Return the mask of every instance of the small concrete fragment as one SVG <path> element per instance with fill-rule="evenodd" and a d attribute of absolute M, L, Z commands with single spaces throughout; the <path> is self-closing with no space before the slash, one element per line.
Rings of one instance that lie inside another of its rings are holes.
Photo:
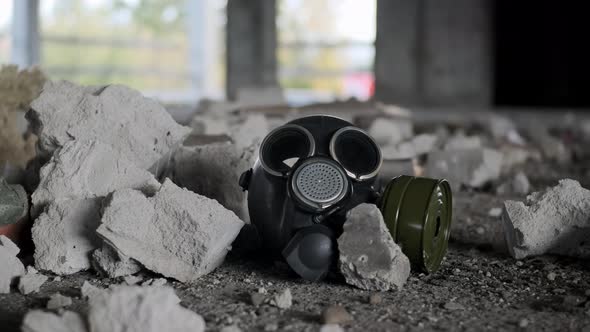
<path fill-rule="evenodd" d="M 21 261 L 15 256 L 21 251 L 10 239 L 3 235 L 0 235 L 0 294 L 5 294 L 10 293 L 11 285 L 15 283 L 17 277 L 25 273 L 25 269 Z"/>
<path fill-rule="evenodd" d="M 320 332 L 344 332 L 344 329 L 337 324 L 325 324 L 320 327 Z"/>
<path fill-rule="evenodd" d="M 129 276 L 125 276 L 123 279 L 126 284 L 131 286 L 137 284 L 143 280 L 143 278 L 138 276 L 128 275 Z"/>
<path fill-rule="evenodd" d="M 354 319 L 347 310 L 343 306 L 337 305 L 333 305 L 324 309 L 322 313 L 322 323 L 327 324 L 342 324 L 350 322 Z"/>
<path fill-rule="evenodd" d="M 78 313 L 70 311 L 66 311 L 61 314 L 57 314 L 46 312 L 39 310 L 32 310 L 27 313 L 22 324 L 22 332 L 84 332 L 88 331 L 84 318 Z"/>
<path fill-rule="evenodd" d="M 16 223 L 27 215 L 29 206 L 28 197 L 23 187 L 19 185 L 10 185 L 2 178 L 0 178 L 0 226 L 10 225 Z"/>
<path fill-rule="evenodd" d="M 368 129 L 368 134 L 381 146 L 386 146 L 392 144 L 396 144 L 413 137 L 413 125 L 410 119 L 403 118 L 377 118 L 372 123 Z"/>
<path fill-rule="evenodd" d="M 132 259 L 123 256 L 119 254 L 114 250 L 105 244 L 102 248 L 96 249 L 92 254 L 92 267 L 101 274 L 109 277 L 110 278 L 114 278 L 131 275 L 137 273 L 142 269 L 141 265 Z"/>
<path fill-rule="evenodd" d="M 339 254 L 339 268 L 347 283 L 365 290 L 373 290 L 386 291 L 392 289 L 401 289 L 405 283 L 410 273 L 410 261 L 403 253 L 400 248 L 393 240 L 384 222 L 380 210 L 374 204 L 361 204 L 350 211 L 349 216 L 344 225 L 344 231 L 338 240 Z"/>
<path fill-rule="evenodd" d="M 148 198 L 138 190 L 126 189 L 115 192 L 109 199 L 106 205 L 98 233 L 116 251 L 137 261 L 149 270 L 183 282 L 193 281 L 208 273 L 221 264 L 244 223 L 232 212 L 224 208 L 216 201 L 180 188 L 167 179 L 155 196 Z"/>
<path fill-rule="evenodd" d="M 396 144 L 392 144 L 382 147 L 382 155 L 384 160 L 390 160 L 411 159 L 428 153 L 434 149 L 438 140 L 438 136 L 427 134 L 422 134 L 413 137 L 409 140 Z"/>
<path fill-rule="evenodd" d="M 139 332 L 182 331 L 199 332 L 205 330 L 205 323 L 202 317 L 195 313 L 180 306 L 180 300 L 175 294 L 173 289 L 168 287 L 115 286 L 110 290 L 102 293 L 90 299 L 89 306 L 88 321 L 89 329 L 94 332 Z"/>
<path fill-rule="evenodd" d="M 58 309 L 72 305 L 72 300 L 70 297 L 64 296 L 59 293 L 56 293 L 51 296 L 47 304 L 46 308 L 50 310 Z"/>
<path fill-rule="evenodd" d="M 481 137 L 477 136 L 466 136 L 464 133 L 460 132 L 449 138 L 446 142 L 443 149 L 447 151 L 464 150 L 477 149 L 482 147 Z"/>
<path fill-rule="evenodd" d="M 83 140 L 67 141 L 54 154 L 50 161 L 40 171 L 40 182 L 32 197 L 33 208 L 32 213 L 36 217 L 43 207 L 52 202 L 75 199 L 103 197 L 116 190 L 124 188 L 132 188 L 152 193 L 158 189 L 160 184 L 151 173 L 138 167 L 107 145 L 96 141 Z"/>
<path fill-rule="evenodd" d="M 502 194 L 511 193 L 524 195 L 530 193 L 530 183 L 528 177 L 522 172 L 518 172 L 515 176 L 508 181 L 500 185 L 496 190 L 497 194 Z"/>
<path fill-rule="evenodd" d="M 49 81 L 44 86 L 41 95 L 31 103 L 31 109 L 26 115 L 39 139 L 39 148 L 41 153 L 48 154 L 72 140 L 95 140 L 110 146 L 142 169 L 147 169 L 153 166 L 174 147 L 190 133 L 190 128 L 177 124 L 161 105 L 149 98 L 144 97 L 137 91 L 121 85 L 112 85 L 104 87 L 84 87 L 65 81 L 53 82 Z"/>
<path fill-rule="evenodd" d="M 41 286 L 48 280 L 47 276 L 40 274 L 33 267 L 29 266 L 26 273 L 20 277 L 18 286 L 19 292 L 25 295 L 30 293 L 39 292 Z"/>
<path fill-rule="evenodd" d="M 100 294 L 104 291 L 104 289 L 97 287 L 86 281 L 85 280 L 80 290 L 83 298 L 88 299 L 90 299 Z"/>
<path fill-rule="evenodd" d="M 32 235 L 35 246 L 34 258 L 36 267 L 40 270 L 50 271 L 60 275 L 67 275 L 91 268 L 90 257 L 91 252 L 100 246 L 101 242 L 95 232 L 100 221 L 101 198 L 77 200 L 52 202 L 35 222 L 32 229 Z"/>
<path fill-rule="evenodd" d="M 292 305 L 292 296 L 291 292 L 289 288 L 287 288 L 282 291 L 274 296 L 271 302 L 271 304 L 279 308 L 280 309 L 289 309 Z"/>
<path fill-rule="evenodd" d="M 497 179 L 500 174 L 502 163 L 502 154 L 492 149 L 484 148 L 482 149 L 454 150 L 455 151 L 434 151 L 429 154 L 426 169 L 426 176 L 434 178 L 443 178 L 448 180 L 451 185 L 455 188 L 462 184 L 471 187 L 478 188 L 489 182 Z"/>
<path fill-rule="evenodd" d="M 535 192 L 528 196 L 525 202 L 505 201 L 504 212 L 502 217 L 506 240 L 511 255 L 518 259 L 547 253 L 582 258 L 590 258 L 590 204 L 590 191 L 582 187 L 579 182 L 569 179 L 559 180 L 558 186 L 548 188 L 542 192 Z"/>

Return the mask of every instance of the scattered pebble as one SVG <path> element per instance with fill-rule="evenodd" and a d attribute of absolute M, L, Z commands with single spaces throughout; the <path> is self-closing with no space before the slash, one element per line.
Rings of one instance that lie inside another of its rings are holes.
<path fill-rule="evenodd" d="M 382 303 L 383 299 L 381 295 L 377 293 L 374 293 L 369 296 L 369 303 L 374 305 Z"/>
<path fill-rule="evenodd" d="M 257 307 L 264 303 L 265 299 L 265 295 L 257 292 L 255 293 L 251 293 L 250 296 L 250 301 L 252 305 Z"/>
<path fill-rule="evenodd" d="M 349 313 L 343 306 L 337 305 L 333 305 L 326 308 L 322 313 L 322 323 L 327 324 L 343 324 L 352 321 L 353 317 Z"/>
<path fill-rule="evenodd" d="M 72 304 L 72 300 L 70 297 L 64 296 L 58 293 L 56 293 L 51 296 L 47 304 L 47 309 L 51 310 L 66 307 L 71 305 Z"/>
<path fill-rule="evenodd" d="M 524 265 L 525 264 L 521 261 L 517 261 L 516 264 L 516 265 L 520 267 Z"/>
<path fill-rule="evenodd" d="M 465 309 L 463 305 L 459 303 L 455 302 L 447 302 L 446 304 L 445 302 L 444 308 L 451 311 L 462 310 L 464 310 Z"/>
<path fill-rule="evenodd" d="M 264 331 L 277 331 L 278 329 L 279 328 L 277 323 L 271 323 L 269 324 L 268 324 L 264 327 Z"/>
<path fill-rule="evenodd" d="M 292 305 L 292 296 L 291 292 L 289 288 L 285 288 L 281 293 L 275 295 L 272 301 L 272 304 L 281 309 L 289 309 Z"/>
<path fill-rule="evenodd" d="M 220 329 L 220 332 L 242 332 L 242 330 L 236 325 L 228 325 L 230 326 L 226 326 Z"/>
<path fill-rule="evenodd" d="M 491 208 L 488 212 L 488 215 L 492 217 L 500 217 L 502 214 L 502 208 L 497 207 L 493 207 L 495 208 Z"/>
<path fill-rule="evenodd" d="M 524 328 L 528 326 L 529 324 L 529 320 L 525 318 L 524 318 L 519 321 L 519 327 Z"/>
<path fill-rule="evenodd" d="M 556 274 L 554 272 L 550 272 L 549 274 L 548 272 L 547 278 L 548 280 L 553 281 L 556 279 Z"/>
<path fill-rule="evenodd" d="M 344 332 L 344 329 L 337 324 L 324 324 L 326 325 L 322 325 L 320 329 L 320 332 Z"/>

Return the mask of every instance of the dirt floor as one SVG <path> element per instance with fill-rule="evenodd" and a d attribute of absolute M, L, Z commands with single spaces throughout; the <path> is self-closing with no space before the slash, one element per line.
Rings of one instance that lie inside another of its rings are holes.
<path fill-rule="evenodd" d="M 353 315 L 354 321 L 343 325 L 346 331 L 467 330 L 471 331 L 492 330 L 559 330 L 590 331 L 590 262 L 555 256 L 544 256 L 518 261 L 493 251 L 486 245 L 468 245 L 453 241 L 440 271 L 431 275 L 412 273 L 403 290 L 381 293 L 381 304 L 370 304 L 368 298 L 371 292 L 356 289 L 335 278 L 319 283 L 310 283 L 297 278 L 283 264 L 261 261 L 233 254 L 223 266 L 193 285 L 170 282 L 186 307 L 202 315 L 207 322 L 207 330 L 216 331 L 222 327 L 235 324 L 245 331 L 318 331 L 321 325 L 321 312 L 325 307 L 336 304 L 342 305 Z M 74 304 L 68 309 L 85 311 L 86 301 L 81 299 L 80 288 L 85 279 L 102 288 L 123 281 L 97 278 L 93 273 L 81 273 L 55 281 L 49 281 L 42 288 L 40 293 L 24 296 L 16 292 L 0 296 L 0 331 L 18 331 L 24 313 L 35 308 L 44 308 L 50 295 L 58 292 L 74 298 Z M 490 208 L 501 206 L 504 197 L 484 192 L 456 192 L 455 223 L 495 224 L 497 220 L 487 214 Z M 290 309 L 282 310 L 267 304 L 253 305 L 249 296 L 263 286 L 270 295 L 289 287 L 293 295 L 293 305 Z M 552 172 L 537 165 L 529 165 L 533 189 L 540 189 L 547 185 L 553 185 L 563 172 Z M 573 166 L 567 172 L 588 187 L 588 178 Z"/>

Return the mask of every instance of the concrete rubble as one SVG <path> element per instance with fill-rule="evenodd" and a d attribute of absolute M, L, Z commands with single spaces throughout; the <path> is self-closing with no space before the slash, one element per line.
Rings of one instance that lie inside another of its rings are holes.
<path fill-rule="evenodd" d="M 32 196 L 33 210 L 39 212 L 48 204 L 57 201 L 103 197 L 116 190 L 124 188 L 132 188 L 145 191 L 147 193 L 154 193 L 159 187 L 159 183 L 152 174 L 128 161 L 109 146 L 97 141 L 83 140 L 67 141 L 62 147 L 56 150 L 52 158 L 41 170 L 40 175 L 41 181 Z"/>
<path fill-rule="evenodd" d="M 79 313 L 68 311 L 58 314 L 47 312 L 40 310 L 32 310 L 26 314 L 21 328 L 23 332 L 84 332 L 88 331 L 86 323 L 83 318 Z"/>
<path fill-rule="evenodd" d="M 525 195 L 530 192 L 530 182 L 527 176 L 522 172 L 518 172 L 511 178 L 506 182 L 503 183 L 496 188 L 496 192 L 499 194 L 503 194 L 510 193 Z"/>
<path fill-rule="evenodd" d="M 165 156 L 190 133 L 190 128 L 177 124 L 160 104 L 153 100 L 142 96 L 138 91 L 119 85 L 112 85 L 104 87 L 84 87 L 65 81 L 53 82 L 49 81 L 44 86 L 41 95 L 31 103 L 31 109 L 27 114 L 27 118 L 30 122 L 34 131 L 39 137 L 38 147 L 42 154 L 49 155 L 58 148 L 73 140 L 96 140 L 109 146 L 142 169 L 152 168 L 156 174 L 159 170 L 158 161 Z"/>
<path fill-rule="evenodd" d="M 525 202 L 506 201 L 504 205 L 504 212 L 502 218 L 506 240 L 510 254 L 517 259 L 548 253 L 583 258 L 590 257 L 590 201 L 590 191 L 582 187 L 579 182 L 569 179 L 559 180 L 558 186 L 548 188 L 544 191 L 533 193 L 527 197 Z"/>
<path fill-rule="evenodd" d="M 386 118 L 381 117 L 374 120 L 369 127 L 367 131 L 370 136 L 381 146 L 394 145 L 406 140 L 413 138 L 413 125 L 410 118 L 400 118 L 402 117 Z"/>
<path fill-rule="evenodd" d="M 271 304 L 279 308 L 280 309 L 288 309 L 292 306 L 292 302 L 293 298 L 291 292 L 289 288 L 286 288 L 274 296 L 271 302 Z"/>
<path fill-rule="evenodd" d="M 10 239 L 3 235 L 0 235 L 0 266 L 3 268 L 0 268 L 0 294 L 5 294 L 10 293 L 11 285 L 15 284 L 17 278 L 25 273 L 25 269 L 21 261 L 16 257 L 20 250 Z"/>
<path fill-rule="evenodd" d="M 410 273 L 410 263 L 408 258 L 402 253 L 401 249 L 393 240 L 383 220 L 383 216 L 377 206 L 370 204 L 361 204 L 350 211 L 344 226 L 343 234 L 338 238 L 339 256 L 339 268 L 347 283 L 365 290 L 375 290 L 386 291 L 392 289 L 401 289 L 405 283 Z"/>
<path fill-rule="evenodd" d="M 459 132 L 447 139 L 443 149 L 449 151 L 477 149 L 482 147 L 482 142 L 480 136 L 466 136 L 463 132 Z"/>
<path fill-rule="evenodd" d="M 476 188 L 481 187 L 487 183 L 497 179 L 500 175 L 502 164 L 502 154 L 494 149 L 484 148 L 472 149 L 446 151 L 433 151 L 428 156 L 428 161 L 426 167 L 426 175 L 433 178 L 444 178 L 448 180 L 455 189 L 462 185 Z"/>
<path fill-rule="evenodd" d="M 46 306 L 47 309 L 52 310 L 53 310 L 69 306 L 73 303 L 71 298 L 60 294 L 61 293 L 56 293 L 51 296 Z"/>
<path fill-rule="evenodd" d="M 180 306 L 180 300 L 175 294 L 173 289 L 168 287 L 115 286 L 110 290 L 102 293 L 90 299 L 88 314 L 88 322 L 89 330 L 93 332 L 148 332 L 171 331 L 186 331 L 197 332 L 205 330 L 205 323 L 202 317 L 195 313 Z"/>
<path fill-rule="evenodd" d="M 22 275 L 19 279 L 18 288 L 20 293 L 24 294 L 24 295 L 36 292 L 39 292 L 40 288 L 48 279 L 48 277 L 37 272 L 38 271 L 31 266 L 28 266 L 26 270 L 26 274 Z"/>
<path fill-rule="evenodd" d="M 95 250 L 92 254 L 91 263 L 92 267 L 100 274 L 113 278 L 131 275 L 139 272 L 142 268 L 140 264 L 133 260 L 115 251 L 107 245 L 103 245 L 103 247 Z"/>
<path fill-rule="evenodd" d="M 23 187 L 19 185 L 10 185 L 1 178 L 0 179 L 0 227 L 17 223 L 27 215 L 29 207 L 28 197 Z"/>
<path fill-rule="evenodd" d="M 322 311 L 322 315 L 321 319 L 323 324 L 344 324 L 353 321 L 353 317 L 343 306 L 339 305 L 331 305 L 326 308 Z"/>
<path fill-rule="evenodd" d="M 390 144 L 382 147 L 382 155 L 384 160 L 390 160 L 411 159 L 426 154 L 435 149 L 438 141 L 438 137 L 430 134 L 421 134 L 415 136 L 408 140 L 395 144 Z"/>
<path fill-rule="evenodd" d="M 94 249 L 100 247 L 101 242 L 95 231 L 99 225 L 100 217 L 101 198 L 93 198 L 91 199 L 68 200 L 51 203 L 36 220 L 32 229 L 32 237 L 35 244 L 35 265 L 39 270 L 50 271 L 59 275 L 67 275 L 91 268 L 90 255 Z"/>
<path fill-rule="evenodd" d="M 100 294 L 104 291 L 104 289 L 97 287 L 93 285 L 87 281 L 84 281 L 83 285 L 82 285 L 80 290 L 82 297 L 86 299 L 90 299 Z"/>
<path fill-rule="evenodd" d="M 221 264 L 244 223 L 232 212 L 224 208 L 216 201 L 180 188 L 167 179 L 158 192 L 152 197 L 147 197 L 142 192 L 131 189 L 117 190 L 106 202 L 103 216 L 97 233 L 117 252 L 135 260 L 151 271 L 185 282 L 197 280 L 201 276 L 211 271 Z"/>

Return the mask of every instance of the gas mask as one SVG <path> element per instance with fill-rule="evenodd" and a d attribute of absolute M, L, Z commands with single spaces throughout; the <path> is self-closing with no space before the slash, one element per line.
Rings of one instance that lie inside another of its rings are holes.
<path fill-rule="evenodd" d="M 382 162 L 381 151 L 373 139 L 363 131 L 344 120 L 330 116 L 309 116 L 294 120 L 270 132 L 261 143 L 258 159 L 252 169 L 244 172 L 240 178 L 240 186 L 248 192 L 248 208 L 251 222 L 255 226 L 266 252 L 276 257 L 282 257 L 293 270 L 304 279 L 315 281 L 322 279 L 329 271 L 337 256 L 336 240 L 340 235 L 349 210 L 362 203 L 376 203 L 383 213 L 387 225 L 394 239 L 410 259 L 414 267 L 427 272 L 433 272 L 438 268 L 446 250 L 451 216 L 451 192 L 447 181 L 403 176 L 390 180 L 383 191 L 379 190 L 377 178 Z"/>

